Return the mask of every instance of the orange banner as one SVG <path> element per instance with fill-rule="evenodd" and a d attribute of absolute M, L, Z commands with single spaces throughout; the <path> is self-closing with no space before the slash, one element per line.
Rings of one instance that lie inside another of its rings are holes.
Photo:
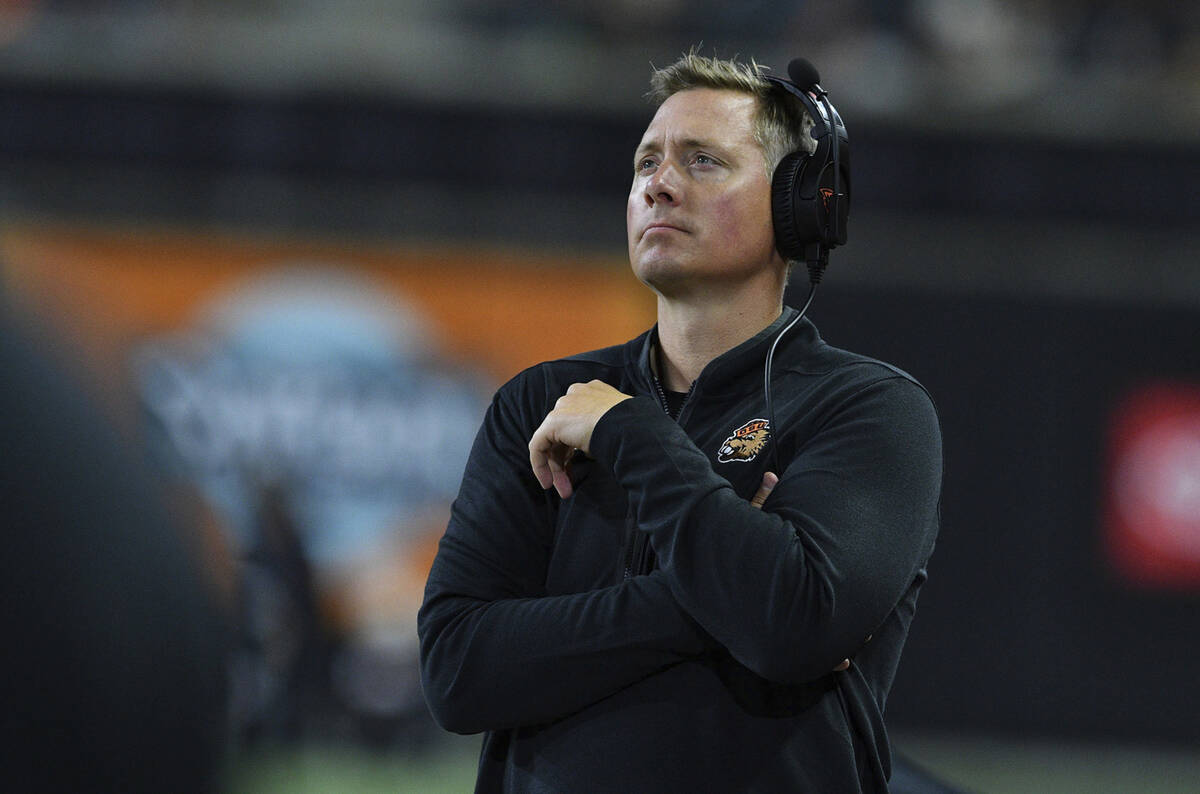
<path fill-rule="evenodd" d="M 355 241 L 285 239 L 190 231 L 45 225 L 8 225 L 0 234 L 0 266 L 9 288 L 64 329 L 111 388 L 127 348 L 144 337 L 187 326 L 202 306 L 256 274 L 300 263 L 356 273 L 421 309 L 435 327 L 435 334 L 447 354 L 483 367 L 499 381 L 536 362 L 625 341 L 653 324 L 654 300 L 619 258 L 578 255 L 566 259 L 550 255 L 468 247 L 367 244 Z"/>

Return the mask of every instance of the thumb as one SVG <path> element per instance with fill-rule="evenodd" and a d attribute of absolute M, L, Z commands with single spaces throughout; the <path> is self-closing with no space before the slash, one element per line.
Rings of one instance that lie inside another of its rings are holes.
<path fill-rule="evenodd" d="M 764 473 L 762 481 L 758 490 L 750 502 L 753 507 L 761 509 L 766 500 L 778 482 L 778 476 L 769 471 Z"/>

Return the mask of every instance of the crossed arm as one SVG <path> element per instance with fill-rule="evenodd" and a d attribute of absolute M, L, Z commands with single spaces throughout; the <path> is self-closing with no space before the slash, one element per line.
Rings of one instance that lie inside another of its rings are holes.
<path fill-rule="evenodd" d="M 423 685 L 435 717 L 449 730 L 468 732 L 558 720 L 668 666 L 723 647 L 754 672 L 777 681 L 810 680 L 846 666 L 845 655 L 858 648 L 903 592 L 922 553 L 920 538 L 905 542 L 913 562 L 907 567 L 888 544 L 879 544 L 881 515 L 895 505 L 872 503 L 876 482 L 865 469 L 834 473 L 838 479 L 855 483 L 847 499 L 805 512 L 832 475 L 822 457 L 784 478 L 786 517 L 756 511 L 780 480 L 769 474 L 750 505 L 735 495 L 676 426 L 645 404 L 624 406 L 603 435 L 604 457 L 621 461 L 621 483 L 638 509 L 638 527 L 652 534 L 661 569 L 618 585 L 570 595 L 546 595 L 544 577 L 551 547 L 543 489 L 555 488 L 561 497 L 572 494 L 568 462 L 575 449 L 591 452 L 598 422 L 629 397 L 596 381 L 571 386 L 527 442 L 513 431 L 521 426 L 497 400 L 480 434 L 454 514 L 431 573 L 420 617 Z M 638 451 L 646 426 L 665 439 L 682 472 L 668 483 L 648 473 L 644 459 L 661 459 L 661 449 Z M 687 516 L 663 515 L 646 495 L 658 487 L 687 495 L 667 502 L 683 505 Z M 844 539 L 829 530 L 833 514 L 846 513 L 864 524 Z M 511 463 L 524 446 L 536 483 Z M 506 519 L 503 533 L 488 524 L 498 507 Z M 621 432 L 622 422 L 639 426 L 639 434 Z M 826 446 L 845 445 L 835 433 Z"/>
<path fill-rule="evenodd" d="M 498 394 L 475 441 L 460 491 L 426 586 L 425 599 L 418 616 L 423 689 L 432 713 L 443 729 L 463 733 L 545 723 L 569 715 L 651 674 L 712 649 L 713 641 L 674 600 L 662 571 L 586 592 L 548 595 L 545 580 L 552 548 L 553 502 L 526 468 L 529 438 L 518 407 Z"/>
<path fill-rule="evenodd" d="M 589 455 L 592 436 L 597 424 L 606 413 L 621 402 L 632 398 L 599 379 L 586 383 L 572 384 L 543 421 L 529 441 L 530 466 L 540 485 L 545 489 L 554 488 L 563 499 L 569 498 L 573 491 L 568 464 L 576 449 Z M 750 501 L 752 507 L 760 510 L 779 481 L 778 474 L 767 471 L 759 488 Z M 849 668 L 849 658 L 844 658 L 832 670 L 836 672 Z M 871 640 L 869 634 L 863 642 Z"/>

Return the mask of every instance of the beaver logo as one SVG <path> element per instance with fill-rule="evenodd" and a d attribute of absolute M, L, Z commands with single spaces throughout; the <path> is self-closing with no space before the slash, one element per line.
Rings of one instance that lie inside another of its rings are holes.
<path fill-rule="evenodd" d="M 718 452 L 717 460 L 721 463 L 735 462 L 748 462 L 754 460 L 759 453 L 763 450 L 771 434 L 768 420 L 759 418 L 751 420 L 733 432 L 722 444 Z"/>

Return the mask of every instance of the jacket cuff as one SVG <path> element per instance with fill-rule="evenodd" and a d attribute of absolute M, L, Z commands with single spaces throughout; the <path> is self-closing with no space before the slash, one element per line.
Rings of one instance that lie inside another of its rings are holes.
<path fill-rule="evenodd" d="M 605 413 L 597 423 L 593 431 L 589 447 L 591 457 L 611 466 L 617 455 L 621 442 L 622 428 L 629 426 L 637 427 L 648 421 L 656 421 L 667 418 L 665 412 L 655 399 L 647 396 L 637 396 L 630 399 L 621 401 Z"/>

